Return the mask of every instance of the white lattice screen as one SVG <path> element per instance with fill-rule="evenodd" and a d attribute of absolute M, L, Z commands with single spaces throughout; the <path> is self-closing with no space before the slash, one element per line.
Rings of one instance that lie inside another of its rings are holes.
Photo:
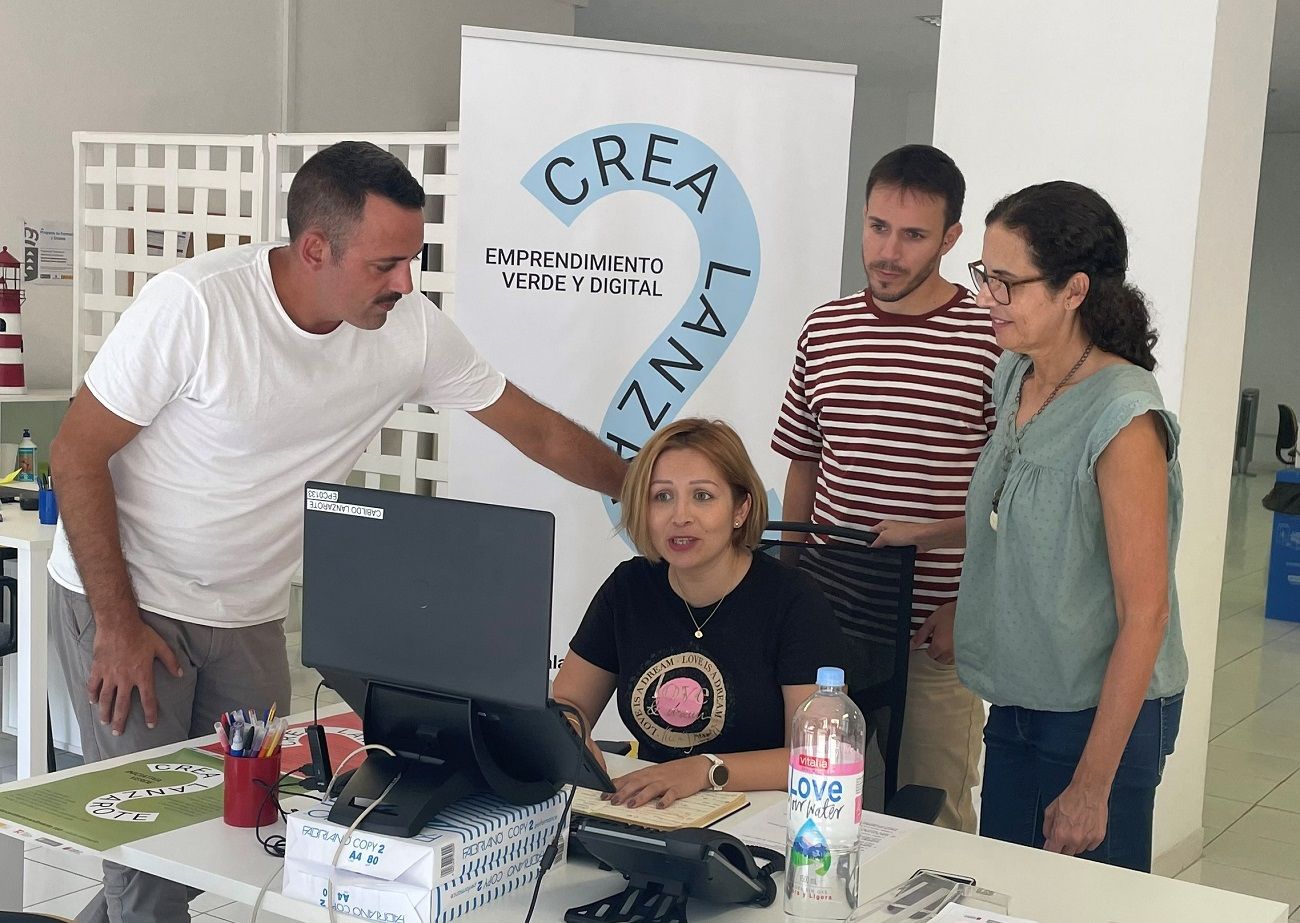
<path fill-rule="evenodd" d="M 133 297 L 148 279 L 188 257 L 219 247 L 264 239 L 264 141 L 260 135 L 111 134 L 74 132 L 75 166 L 74 201 L 74 382 L 79 383 L 85 368 Z"/>
<path fill-rule="evenodd" d="M 269 135 L 269 182 L 268 227 L 275 239 L 288 240 L 285 206 L 288 190 L 299 166 L 317 150 L 341 140 L 364 140 L 386 149 L 402 160 L 426 191 L 424 253 L 411 270 L 418 275 L 418 288 L 444 311 L 453 314 L 456 231 L 458 134 L 454 132 L 426 132 L 418 133 L 375 133 L 359 135 L 310 133 Z M 447 482 L 446 417 L 422 405 L 403 404 L 359 458 L 356 471 L 365 487 L 391 487 L 403 492 L 434 493 Z"/>
<path fill-rule="evenodd" d="M 288 237 L 283 205 L 296 168 L 320 148 L 341 140 L 368 140 L 395 153 L 421 182 L 427 194 L 424 253 L 417 270 L 420 290 L 449 314 L 453 310 L 458 136 L 455 132 L 365 134 L 273 134 L 269 136 L 169 135 L 75 133 L 74 238 L 74 380 L 79 383 L 87 365 L 145 280 L 186 258 L 218 247 Z M 414 493 L 436 493 L 447 477 L 445 418 L 430 408 L 409 404 L 399 407 L 359 460 L 354 478 L 368 487 L 381 487 Z M 264 170 L 264 156 L 269 154 L 269 168 Z"/>

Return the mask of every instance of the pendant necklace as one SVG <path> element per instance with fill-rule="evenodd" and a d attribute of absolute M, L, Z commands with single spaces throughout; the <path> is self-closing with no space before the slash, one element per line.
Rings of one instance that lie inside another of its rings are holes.
<path fill-rule="evenodd" d="M 994 494 L 989 519 L 990 526 L 996 533 L 999 522 L 999 506 L 1008 477 L 1013 455 L 1018 450 L 1019 444 L 1025 433 L 1039 416 L 1071 380 L 1087 360 L 1095 345 L 1090 342 L 1074 365 L 1052 390 L 1045 401 L 1022 427 L 1017 426 L 1016 419 L 1019 413 L 1020 396 L 1023 392 L 1023 378 L 1010 419 L 1011 426 L 1008 444 L 1001 461 L 1002 469 L 1000 482 Z"/>
<path fill-rule="evenodd" d="M 729 594 L 729 593 L 723 595 L 703 621 L 697 620 L 693 609 L 681 591 L 677 587 L 672 587 L 677 594 L 681 598 L 692 623 L 695 627 L 694 636 L 697 640 L 703 638 L 703 628 L 713 617 L 717 612 Z M 670 578 L 670 587 L 672 582 Z"/>

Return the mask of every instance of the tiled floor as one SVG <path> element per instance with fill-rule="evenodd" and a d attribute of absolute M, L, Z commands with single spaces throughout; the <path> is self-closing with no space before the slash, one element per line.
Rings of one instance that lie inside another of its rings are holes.
<path fill-rule="evenodd" d="M 1255 477 L 1233 477 L 1221 603 L 1204 810 L 1205 844 L 1203 858 L 1177 877 L 1223 888 L 1289 902 L 1295 920 L 1300 920 L 1300 629 L 1300 624 L 1264 619 L 1265 584 L 1272 515 L 1259 502 L 1271 487 L 1277 466 L 1269 459 L 1252 465 Z"/>
<path fill-rule="evenodd" d="M 1224 573 L 1204 812 L 1205 848 L 1201 859 L 1177 877 L 1217 887 L 1288 902 L 1295 920 L 1300 920 L 1300 629 L 1300 623 L 1268 622 L 1263 617 L 1271 516 L 1259 503 L 1271 486 L 1276 466 L 1264 461 L 1254 464 L 1255 478 L 1233 478 Z M 37 846 L 27 850 L 24 877 L 28 909 L 71 918 L 92 898 L 99 880 L 98 862 Z M 204 895 L 191 904 L 196 923 L 249 923 L 251 907 Z M 294 712 L 310 709 L 318 677 L 300 664 L 299 636 L 290 633 Z M 13 779 L 17 753 L 14 739 L 0 734 L 0 782 Z M 259 923 L 288 923 L 281 918 L 261 912 Z M 321 694 L 321 704 L 338 701 L 327 689 Z"/>

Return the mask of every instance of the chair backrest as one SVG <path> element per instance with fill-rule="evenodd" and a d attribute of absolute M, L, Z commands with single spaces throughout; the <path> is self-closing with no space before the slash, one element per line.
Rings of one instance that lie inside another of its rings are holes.
<path fill-rule="evenodd" d="M 897 790 L 897 767 L 901 746 L 913 604 L 914 547 L 869 547 L 876 535 L 862 530 L 792 522 L 770 522 L 767 531 L 783 534 L 781 538 L 765 538 L 759 547 L 806 573 L 824 593 L 844 633 L 846 657 L 845 667 L 850 697 L 863 709 L 874 732 L 880 735 L 885 766 L 884 797 L 886 804 Z"/>
<path fill-rule="evenodd" d="M 1286 404 L 1278 404 L 1279 422 L 1275 453 L 1280 462 L 1290 465 L 1295 463 L 1297 447 L 1297 439 L 1298 433 L 1296 412 Z"/>

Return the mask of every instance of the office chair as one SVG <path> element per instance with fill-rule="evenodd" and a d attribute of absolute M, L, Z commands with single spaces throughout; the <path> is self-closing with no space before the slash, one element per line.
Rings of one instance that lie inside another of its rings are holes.
<path fill-rule="evenodd" d="M 1275 448 L 1275 453 L 1278 459 L 1282 464 L 1290 466 L 1296 463 L 1298 430 L 1296 412 L 1290 407 L 1284 404 L 1278 404 L 1279 417 L 1278 432 Z"/>
<path fill-rule="evenodd" d="M 8 576 L 0 576 L 0 658 L 17 653 L 19 645 L 18 630 L 18 584 L 16 578 Z M 46 754 L 47 772 L 56 771 L 55 751 L 53 742 L 52 723 L 48 708 L 47 697 L 47 739 Z M 5 606 L 5 599 L 7 594 L 8 600 Z M 0 923 L 6 923 L 1 918 Z"/>
<path fill-rule="evenodd" d="M 898 770 L 906 697 L 911 632 L 913 575 L 916 550 L 913 546 L 870 548 L 875 535 L 861 530 L 808 523 L 769 521 L 767 532 L 798 534 L 794 540 L 765 537 L 758 548 L 805 572 L 826 596 L 843 631 L 846 654 L 845 669 L 849 695 L 867 717 L 871 734 L 879 735 L 885 770 L 883 813 L 931 824 L 940 812 L 945 794 L 939 789 L 914 784 L 898 789 Z M 804 538 L 815 535 L 827 541 L 822 544 L 808 544 Z"/>

